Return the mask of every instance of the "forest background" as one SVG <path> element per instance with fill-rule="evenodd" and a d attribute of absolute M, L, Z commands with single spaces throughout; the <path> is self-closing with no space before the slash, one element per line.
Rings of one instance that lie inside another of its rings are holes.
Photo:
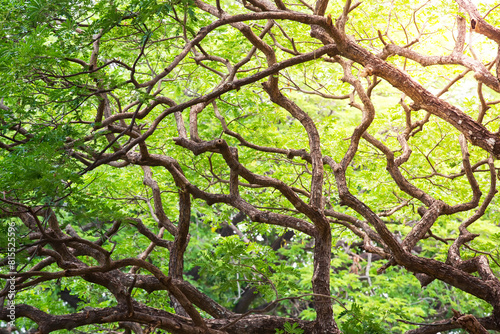
<path fill-rule="evenodd" d="M 500 5 L 490 1 L 457 1 L 212 0 L 0 0 L 0 248 L 1 252 L 0 333 L 292 333 L 484 333 L 500 331 L 500 234 L 497 186 L 500 150 Z M 16 321 L 11 324 L 8 306 L 15 302 Z"/>

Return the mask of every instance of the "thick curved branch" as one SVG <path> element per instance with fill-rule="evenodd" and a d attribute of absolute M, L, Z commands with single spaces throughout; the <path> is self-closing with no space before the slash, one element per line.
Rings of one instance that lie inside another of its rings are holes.
<path fill-rule="evenodd" d="M 455 0 L 456 3 L 465 10 L 469 14 L 471 21 L 471 30 L 481 34 L 485 36 L 499 44 L 500 44 L 500 29 L 493 26 L 487 22 L 479 12 L 476 6 L 469 0 Z"/>
<path fill-rule="evenodd" d="M 498 157 L 500 157 L 500 139 L 497 135 L 492 133 L 458 108 L 436 97 L 406 73 L 383 60 L 349 39 L 334 27 L 330 27 L 328 31 L 336 42 L 338 51 L 341 55 L 354 61 L 364 66 L 367 75 L 375 75 L 386 80 L 392 85 L 412 99 L 414 101 L 413 110 L 423 109 L 439 117 L 449 123 L 466 136 L 467 139 L 473 144 L 480 147 Z M 497 91 L 500 91 L 500 83 L 495 79 Z"/>

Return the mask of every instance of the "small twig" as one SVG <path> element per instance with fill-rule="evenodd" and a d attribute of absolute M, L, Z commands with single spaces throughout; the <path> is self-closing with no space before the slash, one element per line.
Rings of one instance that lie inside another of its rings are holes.
<path fill-rule="evenodd" d="M 450 324 L 454 321 L 450 320 L 446 321 L 448 322 L 442 322 L 438 324 L 432 323 L 429 324 L 425 323 L 420 323 L 408 321 L 401 319 L 396 319 L 396 321 L 402 322 L 408 324 L 422 326 L 440 326 Z"/>

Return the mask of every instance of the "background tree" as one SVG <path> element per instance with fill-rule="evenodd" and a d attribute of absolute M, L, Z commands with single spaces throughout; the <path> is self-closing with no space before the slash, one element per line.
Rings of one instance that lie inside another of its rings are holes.
<path fill-rule="evenodd" d="M 428 333 L 463 330 L 474 334 L 500 329 L 499 233 L 496 159 L 500 154 L 499 120 L 500 6 L 468 1 L 292 1 L 245 0 L 241 2 L 186 0 L 129 0 L 101 1 L 79 0 L 3 0 L 0 60 L 2 78 L 0 114 L 2 251 L 6 253 L 7 225 L 13 222 L 17 228 L 16 328 L 1 328 L 7 332 L 148 333 Z M 1 319 L 8 321 L 6 302 L 10 286 L 3 280 Z M 1 277 L 7 280 L 12 274 L 5 256 Z"/>

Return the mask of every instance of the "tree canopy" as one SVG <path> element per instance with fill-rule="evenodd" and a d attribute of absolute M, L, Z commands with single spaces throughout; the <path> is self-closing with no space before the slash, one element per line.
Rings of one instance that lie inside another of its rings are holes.
<path fill-rule="evenodd" d="M 278 0 L 2 0 L 0 40 L 0 248 L 1 252 L 0 331 L 7 333 L 149 333 L 210 334 L 469 333 L 500 331 L 500 232 L 497 187 L 500 151 L 500 8 L 491 1 L 391 0 L 340 1 Z M 8 307 L 15 301 L 15 323 Z"/>

